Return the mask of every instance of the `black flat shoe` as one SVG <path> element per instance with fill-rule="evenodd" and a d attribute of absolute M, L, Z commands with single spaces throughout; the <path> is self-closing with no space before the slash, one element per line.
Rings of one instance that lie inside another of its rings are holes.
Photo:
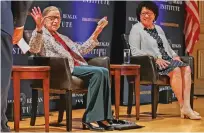
<path fill-rule="evenodd" d="M 107 125 L 100 121 L 97 121 L 97 122 L 99 126 L 104 128 L 105 130 L 109 131 L 113 131 L 114 129 L 115 128 L 110 125 Z"/>
<path fill-rule="evenodd" d="M 89 130 L 94 131 L 102 132 L 106 130 L 104 128 L 99 126 L 100 127 L 96 127 L 94 126 L 90 123 L 82 122 L 83 128 L 84 129 L 86 129 L 86 126 Z"/>

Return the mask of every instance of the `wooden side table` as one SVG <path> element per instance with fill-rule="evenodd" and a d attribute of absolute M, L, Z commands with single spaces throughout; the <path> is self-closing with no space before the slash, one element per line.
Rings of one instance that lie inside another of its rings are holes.
<path fill-rule="evenodd" d="M 119 113 L 120 97 L 120 79 L 121 75 L 128 76 L 135 76 L 135 92 L 136 108 L 136 119 L 139 120 L 140 103 L 140 65 L 128 64 L 123 64 L 119 65 L 115 64 L 111 64 L 110 67 L 111 75 L 113 75 L 115 80 L 115 107 L 116 119 L 119 119 Z"/>
<path fill-rule="evenodd" d="M 20 111 L 20 80 L 23 79 L 42 79 L 43 81 L 43 87 L 44 105 L 45 123 L 45 132 L 49 132 L 49 88 L 50 82 L 49 84 L 50 76 L 50 67 L 48 66 L 13 66 L 12 70 L 13 86 L 14 92 L 13 90 L 14 96 L 14 130 L 17 132 L 19 132 Z"/>

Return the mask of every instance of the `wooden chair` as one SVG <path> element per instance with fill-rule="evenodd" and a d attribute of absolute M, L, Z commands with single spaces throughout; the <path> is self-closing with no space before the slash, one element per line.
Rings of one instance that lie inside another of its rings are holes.
<path fill-rule="evenodd" d="M 136 64 L 141 65 L 140 74 L 141 72 L 140 83 L 142 85 L 150 85 L 152 86 L 151 93 L 152 112 L 152 117 L 153 119 L 156 118 L 156 115 L 159 98 L 159 86 L 168 86 L 170 85 L 170 81 L 168 76 L 163 76 L 159 75 L 156 68 L 156 64 L 153 57 L 151 56 L 131 56 L 130 59 L 131 64 Z M 193 109 L 193 105 L 194 87 L 194 58 L 191 56 L 181 56 L 182 61 L 189 64 L 191 68 L 192 74 L 191 94 L 191 98 L 190 100 L 191 106 Z M 128 102 L 128 108 L 127 113 L 130 114 L 131 114 L 132 104 L 133 97 L 132 93 L 133 94 L 134 81 L 131 77 L 129 78 L 128 78 L 130 89 L 129 87 Z M 128 49 L 130 48 L 129 43 L 129 35 L 123 34 L 121 36 L 123 42 L 124 48 L 124 49 Z"/>

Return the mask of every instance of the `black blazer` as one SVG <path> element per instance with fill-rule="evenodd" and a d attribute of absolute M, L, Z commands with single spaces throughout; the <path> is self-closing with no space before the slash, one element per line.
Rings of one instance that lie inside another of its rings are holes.
<path fill-rule="evenodd" d="M 24 25 L 26 20 L 28 11 L 32 3 L 32 1 L 1 1 L 1 30 L 5 31 L 6 32 L 10 35 L 12 36 L 13 34 L 14 27 L 20 27 Z"/>

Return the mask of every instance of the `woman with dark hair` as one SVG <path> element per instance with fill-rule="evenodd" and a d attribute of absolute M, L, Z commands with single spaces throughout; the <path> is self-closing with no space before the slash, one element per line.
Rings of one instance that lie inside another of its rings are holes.
<path fill-rule="evenodd" d="M 189 65 L 185 63 L 183 63 L 178 55 L 172 50 L 166 37 L 164 32 L 160 26 L 154 24 L 159 14 L 158 6 L 153 2 L 151 1 L 144 1 L 139 4 L 137 10 L 136 15 L 139 22 L 133 26 L 130 32 L 129 41 L 131 52 L 134 55 L 132 56 L 150 55 L 154 57 L 157 65 L 158 73 L 161 75 L 165 75 L 169 76 L 172 89 L 174 92 L 178 100 L 180 106 L 181 116 L 183 118 L 196 119 L 201 119 L 201 117 L 198 112 L 193 111 L 190 105 L 191 80 L 191 70 Z"/>

